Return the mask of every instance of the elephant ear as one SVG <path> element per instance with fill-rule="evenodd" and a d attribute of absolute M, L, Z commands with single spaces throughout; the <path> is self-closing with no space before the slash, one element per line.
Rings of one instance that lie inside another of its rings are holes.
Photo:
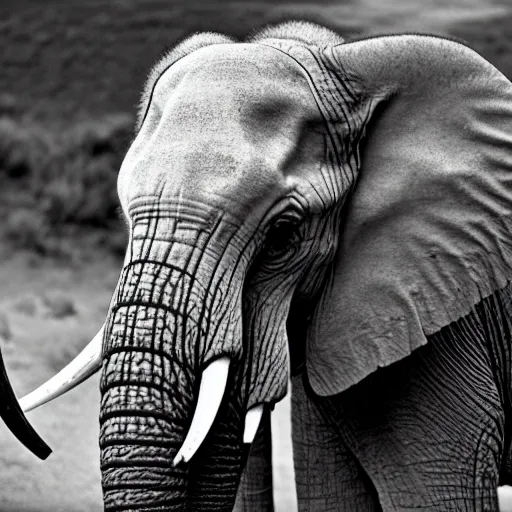
<path fill-rule="evenodd" d="M 428 36 L 407 35 L 379 37 L 338 45 L 325 50 L 323 57 L 341 78 L 351 76 L 343 85 L 348 88 L 358 83 L 360 100 L 373 104 L 367 125 L 351 128 L 366 133 L 359 146 L 360 166 L 352 191 L 344 206 L 338 244 L 330 282 L 317 308 L 315 319 L 309 333 L 307 366 L 309 380 L 315 392 L 323 396 L 341 392 L 377 370 L 404 358 L 428 341 L 429 336 L 470 313 L 477 303 L 508 283 L 512 276 L 512 84 L 486 60 L 465 46 L 450 40 Z"/>

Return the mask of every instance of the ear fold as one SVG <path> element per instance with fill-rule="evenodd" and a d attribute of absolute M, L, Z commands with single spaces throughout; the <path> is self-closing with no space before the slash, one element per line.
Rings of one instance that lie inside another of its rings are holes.
<path fill-rule="evenodd" d="M 308 376 L 314 391 L 323 396 L 341 392 L 373 372 L 405 357 L 428 341 L 428 336 L 469 313 L 480 300 L 506 285 L 512 274 L 512 84 L 491 65 L 469 48 L 451 41 L 427 36 L 389 36 L 334 46 L 323 55 L 331 64 L 355 77 L 369 96 L 387 97 L 372 112 L 366 130 L 366 136 L 360 148 L 361 164 L 354 189 L 345 207 L 331 283 L 318 307 L 308 346 Z"/>

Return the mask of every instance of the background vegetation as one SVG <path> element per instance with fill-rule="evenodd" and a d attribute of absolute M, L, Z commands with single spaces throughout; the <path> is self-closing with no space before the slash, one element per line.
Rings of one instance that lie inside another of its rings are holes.
<path fill-rule="evenodd" d="M 450 35 L 464 39 L 508 76 L 512 78 L 512 13 L 505 2 L 487 2 L 475 0 L 435 1 L 422 10 L 420 1 L 347 0 L 315 2 L 301 1 L 275 3 L 268 1 L 235 2 L 150 0 L 41 2 L 22 0 L 1 2 L 0 13 L 0 40 L 5 50 L 0 57 L 2 76 L 0 94 L 0 237 L 5 242 L 2 248 L 27 249 L 46 256 L 70 257 L 76 247 L 82 255 L 86 246 L 92 248 L 100 244 L 115 254 L 122 254 L 125 238 L 124 231 L 117 214 L 116 175 L 132 136 L 134 108 L 147 71 L 163 51 L 193 32 L 204 30 L 220 31 L 242 38 L 258 26 L 298 18 L 322 23 L 338 31 L 348 38 L 355 35 L 411 30 Z"/>

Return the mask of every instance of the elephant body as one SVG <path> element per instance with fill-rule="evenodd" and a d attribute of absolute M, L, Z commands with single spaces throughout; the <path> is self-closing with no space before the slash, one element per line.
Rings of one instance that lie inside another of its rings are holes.
<path fill-rule="evenodd" d="M 481 301 L 469 314 L 428 337 L 428 344 L 418 349 L 405 359 L 375 372 L 360 383 L 337 395 L 319 398 L 312 390 L 305 373 L 292 378 L 292 419 L 295 468 L 300 511 L 326 510 L 388 511 L 403 510 L 498 510 L 496 487 L 511 483 L 510 458 L 510 442 L 512 401 L 510 381 L 512 358 L 512 285 L 507 286 Z"/>
<path fill-rule="evenodd" d="M 510 482 L 511 341 L 512 217 L 512 84 L 487 61 L 462 44 L 436 37 L 416 35 L 386 36 L 346 42 L 328 29 L 304 23 L 288 23 L 264 29 L 241 44 L 220 34 L 198 34 L 187 39 L 162 58 L 151 71 L 142 95 L 135 136 L 119 173 L 118 192 L 129 236 L 126 256 L 106 321 L 77 376 L 60 380 L 66 390 L 101 365 L 100 441 L 104 499 L 106 511 L 271 511 L 270 409 L 284 396 L 291 376 L 293 441 L 299 509 L 305 511 L 498 510 L 497 486 Z M 24 403 L 31 407 L 59 394 L 58 386 Z"/>

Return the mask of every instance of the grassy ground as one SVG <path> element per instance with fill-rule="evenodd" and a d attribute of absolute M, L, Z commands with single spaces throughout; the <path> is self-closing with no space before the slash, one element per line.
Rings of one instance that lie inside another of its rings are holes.
<path fill-rule="evenodd" d="M 117 276 L 118 265 L 108 258 L 85 265 L 63 267 L 19 252 L 16 257 L 3 261 L 0 267 L 0 288 L 2 292 L 1 317 L 11 334 L 2 338 L 2 350 L 13 386 L 18 396 L 27 393 L 61 368 L 88 342 L 101 325 Z M 29 511 L 34 512 L 58 511 L 85 512 L 101 510 L 101 492 L 99 470 L 98 425 L 99 394 L 97 376 L 78 389 L 30 414 L 31 422 L 54 451 L 47 461 L 40 461 L 18 443 L 4 425 L 0 425 L 1 480 L 0 507 L 1 512 Z M 61 314 L 56 314 L 55 297 L 61 304 Z"/>
<path fill-rule="evenodd" d="M 120 269 L 119 255 L 123 250 L 124 234 L 117 216 L 116 174 L 130 138 L 135 103 L 148 68 L 162 51 L 192 32 L 199 30 L 224 31 L 240 37 L 261 24 L 299 18 L 319 22 L 338 30 L 346 36 L 387 32 L 418 31 L 452 35 L 465 39 L 508 76 L 512 78 L 512 8 L 507 0 L 432 0 L 375 0 L 270 2 L 227 2 L 188 0 L 57 1 L 41 3 L 35 0 L 3 0 L 0 6 L 0 41 L 5 51 L 0 54 L 0 248 L 0 342 L 16 393 L 22 396 L 58 370 L 78 352 L 101 325 Z M 55 451 L 46 462 L 40 462 L 16 442 L 4 426 L 0 424 L 0 512 L 92 512 L 102 510 L 100 493 L 98 435 L 98 377 L 65 396 L 30 414 L 30 420 Z M 288 416 L 288 403 L 276 408 L 274 449 L 277 510 L 290 512 L 297 508 L 293 493 Z"/>

